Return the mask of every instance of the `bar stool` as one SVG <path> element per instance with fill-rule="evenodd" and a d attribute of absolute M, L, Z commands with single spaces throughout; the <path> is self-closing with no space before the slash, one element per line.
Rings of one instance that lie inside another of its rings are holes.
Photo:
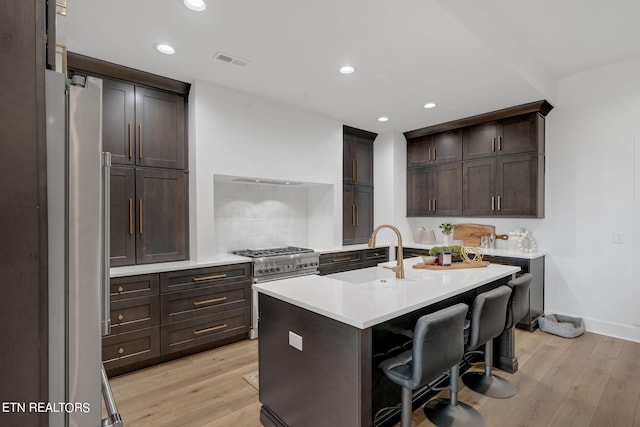
<path fill-rule="evenodd" d="M 411 423 L 412 403 L 412 391 L 434 380 L 453 365 L 457 366 L 464 353 L 464 343 L 463 332 L 465 317 L 468 309 L 467 305 L 461 303 L 418 318 L 414 331 L 412 349 L 383 361 L 379 366 L 389 380 L 401 386 L 402 392 L 401 426 L 410 427 Z"/>
<path fill-rule="evenodd" d="M 508 381 L 492 373 L 493 357 L 493 339 L 500 335 L 505 329 L 507 314 L 507 310 L 512 292 L 509 286 L 504 285 L 480 294 L 475 298 L 471 312 L 471 321 L 469 339 L 465 347 L 466 352 L 473 351 L 484 345 L 484 372 L 467 372 L 462 377 L 464 384 L 471 389 L 486 396 L 497 398 L 506 398 L 515 395 L 515 387 Z"/>

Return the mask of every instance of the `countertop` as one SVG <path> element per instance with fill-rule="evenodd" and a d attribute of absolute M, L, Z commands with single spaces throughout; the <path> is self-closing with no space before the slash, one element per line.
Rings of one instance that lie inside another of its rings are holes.
<path fill-rule="evenodd" d="M 531 259 L 535 259 L 547 255 L 548 251 L 543 249 L 539 249 L 534 252 L 525 252 L 517 250 L 499 249 L 482 249 L 483 253 L 490 256 L 496 256 L 514 258 Z M 441 246 L 444 245 L 440 243 L 435 245 L 427 244 L 407 243 L 402 245 L 404 248 L 427 249 L 437 246 Z"/>
<path fill-rule="evenodd" d="M 119 267 L 114 267 L 110 269 L 110 277 L 112 278 L 144 274 L 148 274 L 189 269 L 242 263 L 251 262 L 251 258 L 239 256 L 231 254 L 218 254 L 208 259 L 196 262 L 191 260 L 172 262 L 148 264 L 135 265 Z"/>
<path fill-rule="evenodd" d="M 492 264 L 485 268 L 438 271 L 413 269 L 412 265 L 422 261 L 420 257 L 404 259 L 406 279 L 396 279 L 393 272 L 382 267 L 395 265 L 395 261 L 368 268 L 323 276 L 313 275 L 262 283 L 253 285 L 254 290 L 341 322 L 361 329 L 365 329 L 399 316 L 518 272 L 520 267 Z"/>

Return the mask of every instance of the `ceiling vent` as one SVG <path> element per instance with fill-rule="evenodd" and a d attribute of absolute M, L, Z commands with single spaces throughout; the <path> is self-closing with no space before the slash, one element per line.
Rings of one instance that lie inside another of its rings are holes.
<path fill-rule="evenodd" d="M 214 55 L 215 59 L 220 61 L 223 62 L 243 67 L 243 66 L 247 65 L 249 61 L 221 52 L 219 52 Z"/>

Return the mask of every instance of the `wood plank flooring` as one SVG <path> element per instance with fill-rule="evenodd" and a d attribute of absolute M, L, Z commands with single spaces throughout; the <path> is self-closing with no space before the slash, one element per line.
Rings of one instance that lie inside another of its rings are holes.
<path fill-rule="evenodd" d="M 640 427 L 640 344 L 590 333 L 575 339 L 565 339 L 537 331 L 532 333 L 516 330 L 516 351 L 519 361 L 519 371 L 512 375 L 499 371 L 495 372 L 514 383 L 518 390 L 516 396 L 504 400 L 487 398 L 468 389 L 461 384 L 460 399 L 476 408 L 483 416 L 487 427 L 544 427 L 548 426 L 567 427 Z M 258 342 L 247 340 L 117 377 L 112 379 L 111 383 L 119 410 L 127 427 L 149 426 L 246 427 L 260 426 L 258 392 L 242 377 L 258 369 Z M 419 409 L 413 413 L 413 426 L 424 427 L 432 425 Z"/>

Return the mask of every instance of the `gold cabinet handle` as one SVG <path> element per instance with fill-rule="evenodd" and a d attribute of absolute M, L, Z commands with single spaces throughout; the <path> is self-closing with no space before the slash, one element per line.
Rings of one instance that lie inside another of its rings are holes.
<path fill-rule="evenodd" d="M 123 347 L 119 347 L 118 349 L 118 353 L 121 354 L 123 354 L 125 351 Z"/>
<path fill-rule="evenodd" d="M 491 204 L 492 208 L 490 209 L 495 210 L 495 196 L 492 196 L 491 199 Z"/>
<path fill-rule="evenodd" d="M 432 209 L 432 199 L 428 199 L 428 211 L 431 211 Z"/>
<path fill-rule="evenodd" d="M 124 320 L 124 315 L 122 314 L 118 314 L 117 319 L 120 321 Z"/>
<path fill-rule="evenodd" d="M 134 216 L 133 209 L 133 200 L 131 197 L 129 200 L 129 234 L 132 235 L 133 235 L 133 220 Z"/>
<path fill-rule="evenodd" d="M 197 301 L 193 302 L 194 307 L 195 306 L 198 306 L 206 304 L 209 304 L 217 302 L 226 301 L 227 299 L 227 297 L 219 297 L 221 298 L 217 298 L 201 301 Z"/>
<path fill-rule="evenodd" d="M 501 151 L 503 150 L 503 140 L 502 136 L 499 136 L 498 139 L 498 150 Z"/>
<path fill-rule="evenodd" d="M 501 210 L 501 196 L 498 196 L 497 199 L 497 210 Z"/>
<path fill-rule="evenodd" d="M 124 290 L 125 289 L 121 286 L 120 285 L 117 289 L 118 293 L 122 293 Z"/>
<path fill-rule="evenodd" d="M 356 214 L 355 211 L 355 205 L 352 205 L 351 214 L 351 219 L 352 219 L 351 223 L 354 228 L 356 224 L 355 221 Z"/>
<path fill-rule="evenodd" d="M 133 156 L 133 152 L 132 135 L 132 124 L 130 121 L 128 124 L 128 142 L 129 154 L 129 158 L 130 160 Z"/>
<path fill-rule="evenodd" d="M 192 334 L 197 335 L 222 329 L 226 328 L 227 326 L 226 324 L 222 324 L 217 326 L 216 326 L 198 330 L 194 330 Z"/>
<path fill-rule="evenodd" d="M 494 137 L 492 137 L 492 152 L 495 152 L 496 150 L 496 138 Z"/>
<path fill-rule="evenodd" d="M 198 277 L 194 277 L 193 280 L 195 282 L 209 280 L 225 278 L 228 276 L 225 274 L 217 274 L 219 275 L 214 275 Z"/>
<path fill-rule="evenodd" d="M 343 258 L 338 258 L 332 259 L 332 262 L 336 262 L 349 261 L 353 259 L 350 257 L 341 257 Z"/>
<path fill-rule="evenodd" d="M 409 254 L 413 257 L 417 257 L 422 256 L 425 254 L 411 253 Z"/>
<path fill-rule="evenodd" d="M 434 147 L 433 150 L 433 159 L 434 161 L 437 160 L 436 149 L 436 147 Z"/>
<path fill-rule="evenodd" d="M 142 235 L 143 233 L 143 199 L 139 199 L 139 234 Z"/>
<path fill-rule="evenodd" d="M 428 152 L 428 160 L 430 161 L 432 160 L 431 155 L 431 150 L 429 147 Z"/>
<path fill-rule="evenodd" d="M 356 167 L 356 160 L 354 159 L 352 159 L 352 180 L 355 181 L 357 180 Z"/>
<path fill-rule="evenodd" d="M 433 211 L 437 211 L 437 199 L 433 199 Z"/>
<path fill-rule="evenodd" d="M 139 159 L 142 159 L 143 155 L 143 151 L 142 146 L 143 148 L 142 135 L 142 123 L 139 123 L 138 126 L 139 139 L 138 142 L 138 155 Z"/>
<path fill-rule="evenodd" d="M 355 162 L 355 181 L 358 181 L 359 179 L 359 166 L 358 159 L 356 159 Z"/>
<path fill-rule="evenodd" d="M 355 205 L 355 226 L 358 226 L 359 224 L 359 216 L 358 205 Z"/>

